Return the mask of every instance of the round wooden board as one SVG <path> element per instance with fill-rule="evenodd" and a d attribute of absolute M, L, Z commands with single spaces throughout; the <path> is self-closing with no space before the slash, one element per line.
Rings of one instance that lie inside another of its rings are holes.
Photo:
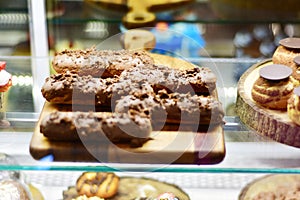
<path fill-rule="evenodd" d="M 254 199 L 254 197 L 261 193 L 273 192 L 274 194 L 279 189 L 286 188 L 284 189 L 292 188 L 296 188 L 299 183 L 300 179 L 300 175 L 292 174 L 279 174 L 275 175 L 269 175 L 256 179 L 247 185 L 243 188 L 239 195 L 239 200 L 250 200 Z"/>
<path fill-rule="evenodd" d="M 240 118 L 243 123 L 250 128 L 255 130 L 259 134 L 267 137 L 275 141 L 288 145 L 299 148 L 300 146 L 300 127 L 291 121 L 288 116 L 286 111 L 279 111 L 275 110 L 267 109 L 259 105 L 252 99 L 251 92 L 254 83 L 259 76 L 259 69 L 265 65 L 272 64 L 271 60 L 265 60 L 250 67 L 241 77 L 238 83 L 238 90 L 236 106 L 236 111 Z"/>

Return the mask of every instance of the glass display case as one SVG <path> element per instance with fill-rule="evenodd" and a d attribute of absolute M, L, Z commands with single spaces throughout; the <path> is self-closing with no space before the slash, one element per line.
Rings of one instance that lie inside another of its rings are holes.
<path fill-rule="evenodd" d="M 273 141 L 256 133 L 241 122 L 235 110 L 239 78 L 247 69 L 263 60 L 270 59 L 276 48 L 280 39 L 293 36 L 299 36 L 299 11 L 292 0 L 284 4 L 287 8 L 275 4 L 248 0 L 248 4 L 209 0 L 188 1 L 182 6 L 156 8 L 150 6 L 150 11 L 156 15 L 156 19 L 152 26 L 146 28 L 155 35 L 157 48 L 152 49 L 151 53 L 170 55 L 171 50 L 185 60 L 199 66 L 209 66 L 217 76 L 217 85 L 219 96 L 225 111 L 224 138 L 226 152 L 224 158 L 215 164 L 149 164 L 54 161 L 50 155 L 38 161 L 31 156 L 29 146 L 44 103 L 40 90 L 45 78 L 52 73 L 51 61 L 55 52 L 65 49 L 83 49 L 95 46 L 102 49 L 122 49 L 121 35 L 128 30 L 121 19 L 129 12 L 127 1 L 111 1 L 117 4 L 107 6 L 107 1 L 77 0 L 29 0 L 17 3 L 9 2 L 2 2 L 0 13 L 0 60 L 7 63 L 6 70 L 12 74 L 13 85 L 4 95 L 4 104 L 1 111 L 11 126 L 0 128 L 0 171 L 20 171 L 25 182 L 34 184 L 43 194 L 46 199 L 62 199 L 62 191 L 74 184 L 79 175 L 84 171 L 98 171 L 113 172 L 124 175 L 152 177 L 179 185 L 190 195 L 191 199 L 237 199 L 242 188 L 251 181 L 266 174 L 299 174 L 300 158 L 299 149 Z M 175 44 L 173 36 L 178 33 L 184 36 Z M 161 51 L 162 47 L 169 51 Z M 14 162 L 6 162 L 10 159 Z"/>

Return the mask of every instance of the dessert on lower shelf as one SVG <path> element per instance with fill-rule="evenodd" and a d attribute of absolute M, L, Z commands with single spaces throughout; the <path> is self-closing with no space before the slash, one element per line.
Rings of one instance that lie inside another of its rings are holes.
<path fill-rule="evenodd" d="M 293 200 L 300 199 L 300 175 L 288 174 L 281 174 L 279 175 L 270 175 L 264 176 L 253 181 L 244 187 L 241 192 L 239 196 L 239 200 L 284 200 Z"/>
<path fill-rule="evenodd" d="M 31 200 L 32 198 L 31 194 L 29 190 L 25 185 L 18 181 L 16 180 L 9 179 L 5 180 L 1 180 L 0 183 L 0 199 L 18 200 Z"/>
<path fill-rule="evenodd" d="M 165 123 L 163 122 L 174 124 L 207 126 L 217 124 L 222 124 L 224 115 L 223 109 L 221 104 L 215 97 L 211 96 L 205 96 L 193 95 L 189 93 L 169 93 L 164 89 L 159 91 L 156 95 L 150 95 L 146 93 L 141 92 L 139 93 L 137 92 L 133 94 L 122 97 L 116 102 L 115 112 L 122 113 L 126 113 L 131 110 L 134 110 L 140 113 L 149 113 L 152 123 Z"/>
<path fill-rule="evenodd" d="M 79 196 L 75 198 L 71 199 L 74 200 L 103 200 L 105 199 L 94 196 L 92 197 L 87 197 L 86 195 L 83 195 Z"/>
<path fill-rule="evenodd" d="M 77 180 L 76 185 L 76 191 L 77 191 L 79 195 L 85 195 L 89 197 L 95 196 L 103 198 L 109 198 L 115 196 L 117 192 L 119 185 L 119 180 L 120 178 L 113 173 L 90 172 L 89 172 L 86 172 L 81 175 Z"/>
<path fill-rule="evenodd" d="M 67 190 L 63 191 L 63 200 L 72 200 L 77 198 L 80 196 L 85 196 L 89 198 L 95 197 L 102 198 L 109 200 L 162 200 L 166 199 L 173 200 L 190 200 L 189 195 L 182 190 L 179 186 L 165 182 L 149 178 L 143 177 L 119 176 L 113 173 L 103 172 L 84 172 L 77 180 L 75 186 L 70 186 Z"/>

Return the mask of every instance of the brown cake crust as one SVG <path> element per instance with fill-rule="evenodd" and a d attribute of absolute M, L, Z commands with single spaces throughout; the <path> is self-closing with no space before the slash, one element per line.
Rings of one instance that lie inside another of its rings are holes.
<path fill-rule="evenodd" d="M 120 143 L 128 142 L 131 146 L 139 146 L 150 139 L 149 136 L 152 129 L 150 119 L 136 114 L 125 113 L 81 112 L 67 112 L 55 111 L 44 117 L 40 124 L 40 132 L 50 140 L 61 141 L 81 141 L 94 143 L 97 142 L 103 143 L 107 142 Z"/>
<path fill-rule="evenodd" d="M 139 66 L 153 64 L 154 62 L 151 56 L 150 56 L 144 51 L 115 50 L 98 50 L 94 47 L 84 50 L 66 50 L 56 53 L 53 59 L 52 63 L 54 70 L 58 73 L 64 73 L 68 71 L 82 75 L 91 75 L 97 77 L 102 77 L 106 78 L 109 77 L 113 77 L 122 73 L 122 71 Z"/>

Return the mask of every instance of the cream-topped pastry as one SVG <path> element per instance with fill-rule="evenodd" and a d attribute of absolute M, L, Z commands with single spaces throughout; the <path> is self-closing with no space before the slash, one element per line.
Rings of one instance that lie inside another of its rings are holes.
<path fill-rule="evenodd" d="M 270 109 L 281 110 L 287 110 L 287 101 L 290 97 L 293 91 L 294 87 L 293 83 L 290 79 L 290 75 L 292 74 L 292 69 L 284 65 L 271 64 L 264 67 L 259 70 L 259 78 L 255 82 L 252 89 L 251 93 L 253 100 L 262 106 Z"/>

